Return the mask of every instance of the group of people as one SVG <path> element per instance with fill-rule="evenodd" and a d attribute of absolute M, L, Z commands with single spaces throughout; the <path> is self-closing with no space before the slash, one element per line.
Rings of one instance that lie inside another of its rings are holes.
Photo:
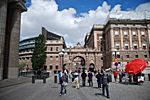
<path fill-rule="evenodd" d="M 127 73 L 122 70 L 116 71 L 118 70 L 114 70 L 113 73 L 115 82 L 117 83 L 117 79 L 119 79 L 119 83 L 123 83 L 123 79 L 124 81 L 124 83 L 135 83 L 136 84 L 143 83 L 145 79 L 144 74 L 141 73 L 141 72 L 137 74 L 129 74 Z"/>
<path fill-rule="evenodd" d="M 71 78 L 72 79 L 72 83 L 74 83 L 76 88 L 79 89 L 80 87 L 80 80 L 82 80 L 82 86 L 86 86 L 86 82 L 88 81 L 89 85 L 89 87 L 93 87 L 93 77 L 95 76 L 97 80 L 98 87 L 101 88 L 102 88 L 102 95 L 105 95 L 105 91 L 106 89 L 107 98 L 109 98 L 109 78 L 107 73 L 103 70 L 99 71 L 96 73 L 95 74 L 91 71 L 85 72 L 85 70 L 84 70 L 81 72 L 77 70 L 74 71 L 76 72 L 71 72 L 71 73 L 70 75 L 66 69 L 62 72 L 60 71 L 58 74 L 59 78 L 59 82 L 61 86 L 60 95 L 65 94 L 65 96 L 67 92 L 66 88 L 68 83 L 68 78 Z M 64 90 L 64 94 L 63 92 Z"/>

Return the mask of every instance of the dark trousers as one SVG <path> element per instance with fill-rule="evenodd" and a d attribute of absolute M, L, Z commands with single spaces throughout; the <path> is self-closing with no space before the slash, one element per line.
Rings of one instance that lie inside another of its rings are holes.
<path fill-rule="evenodd" d="M 102 87 L 102 95 L 105 95 L 105 89 L 106 91 L 107 97 L 109 97 L 109 92 L 108 88 L 109 88 L 108 84 L 103 84 Z"/>
<path fill-rule="evenodd" d="M 60 94 L 64 93 L 63 92 L 63 89 L 65 94 L 66 94 L 67 90 L 66 89 L 66 85 L 65 87 L 62 83 L 61 85 L 61 89 Z"/>
<path fill-rule="evenodd" d="M 82 86 L 85 86 L 86 80 L 87 79 L 82 79 Z"/>
<path fill-rule="evenodd" d="M 98 87 L 101 88 L 101 82 L 98 81 L 97 84 L 98 82 Z"/>
<path fill-rule="evenodd" d="M 93 81 L 92 80 L 88 80 L 89 82 L 89 86 L 93 86 Z"/>

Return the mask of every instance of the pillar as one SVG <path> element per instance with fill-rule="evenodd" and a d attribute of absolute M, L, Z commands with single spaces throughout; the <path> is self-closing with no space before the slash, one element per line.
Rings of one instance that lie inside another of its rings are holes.
<path fill-rule="evenodd" d="M 110 33 L 111 44 L 111 48 L 113 51 L 114 47 L 114 37 L 113 28 L 111 28 Z"/>
<path fill-rule="evenodd" d="M 131 28 L 129 28 L 129 38 L 130 46 L 131 50 L 133 50 L 132 37 Z"/>
<path fill-rule="evenodd" d="M 123 32 L 121 27 L 120 31 L 121 41 L 121 50 L 125 49 L 124 48 L 123 41 Z"/>
<path fill-rule="evenodd" d="M 3 69 L 4 63 L 3 65 L 4 59 L 4 48 L 5 34 L 6 24 L 7 10 L 7 0 L 4 0 L 0 1 L 0 80 L 4 79 L 3 78 Z"/>
<path fill-rule="evenodd" d="M 141 41 L 140 29 L 138 27 L 138 38 L 139 50 L 142 50 Z"/>

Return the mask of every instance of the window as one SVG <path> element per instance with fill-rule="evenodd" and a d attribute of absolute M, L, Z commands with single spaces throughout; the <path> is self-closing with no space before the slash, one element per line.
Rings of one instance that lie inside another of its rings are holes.
<path fill-rule="evenodd" d="M 135 55 L 135 58 L 138 58 L 138 55 Z"/>
<path fill-rule="evenodd" d="M 56 65 L 56 69 L 58 69 L 58 65 Z"/>
<path fill-rule="evenodd" d="M 136 32 L 134 31 L 132 32 L 133 36 L 136 36 Z"/>
<path fill-rule="evenodd" d="M 128 35 L 126 31 L 124 31 L 124 35 L 127 36 Z"/>
<path fill-rule="evenodd" d="M 143 49 L 146 49 L 146 45 L 143 45 Z"/>
<path fill-rule="evenodd" d="M 126 58 L 129 58 L 129 55 L 126 55 Z"/>
<path fill-rule="evenodd" d="M 117 58 L 120 58 L 120 55 L 117 54 Z"/>
<path fill-rule="evenodd" d="M 50 47 L 50 51 L 53 51 L 53 47 Z"/>
<path fill-rule="evenodd" d="M 145 58 L 147 58 L 147 55 L 144 55 Z"/>
<path fill-rule="evenodd" d="M 50 60 L 53 60 L 53 56 L 50 56 Z"/>
<path fill-rule="evenodd" d="M 115 31 L 115 35 L 119 35 L 118 31 Z"/>
<path fill-rule="evenodd" d="M 58 56 L 56 56 L 56 60 L 58 60 Z"/>
<path fill-rule="evenodd" d="M 125 46 L 125 50 L 128 50 L 128 44 L 126 42 Z"/>
<path fill-rule="evenodd" d="M 56 47 L 56 51 L 59 51 L 59 49 L 60 48 Z"/>
<path fill-rule="evenodd" d="M 50 70 L 54 69 L 53 68 L 53 65 L 50 65 Z"/>
<path fill-rule="evenodd" d="M 141 34 L 143 36 L 146 34 L 142 31 Z"/>
<path fill-rule="evenodd" d="M 118 51 L 120 47 L 119 44 L 116 44 L 115 47 Z"/>
<path fill-rule="evenodd" d="M 125 49 L 128 50 L 128 46 L 125 46 Z"/>
<path fill-rule="evenodd" d="M 134 49 L 137 49 L 137 44 L 134 44 Z"/>

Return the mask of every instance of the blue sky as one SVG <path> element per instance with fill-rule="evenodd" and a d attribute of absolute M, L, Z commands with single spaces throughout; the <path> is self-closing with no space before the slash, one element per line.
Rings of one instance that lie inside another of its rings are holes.
<path fill-rule="evenodd" d="M 21 24 L 21 40 L 27 38 L 31 38 L 29 37 L 37 36 L 40 32 L 41 34 L 41 28 L 44 27 L 49 31 L 62 36 L 64 37 L 66 42 L 67 46 L 72 46 L 79 42 L 84 45 L 84 38 L 86 34 L 90 32 L 91 29 L 94 24 L 104 24 L 107 20 L 110 14 L 117 18 L 138 19 L 145 18 L 144 14 L 146 14 L 150 20 L 150 1 L 148 0 L 32 0 L 32 4 L 30 0 L 26 0 L 26 5 L 28 9 L 27 12 L 22 13 Z"/>
<path fill-rule="evenodd" d="M 121 5 L 121 9 L 124 10 L 134 10 L 138 5 L 143 3 L 150 2 L 150 0 L 55 0 L 58 5 L 58 9 L 61 10 L 72 7 L 73 8 L 75 8 L 77 12 L 77 14 L 83 13 L 88 11 L 92 9 L 94 10 L 105 1 L 109 4 L 107 5 L 111 5 L 111 10 L 115 5 L 119 4 Z M 26 0 L 26 5 L 28 8 L 31 4 L 31 0 Z"/>

